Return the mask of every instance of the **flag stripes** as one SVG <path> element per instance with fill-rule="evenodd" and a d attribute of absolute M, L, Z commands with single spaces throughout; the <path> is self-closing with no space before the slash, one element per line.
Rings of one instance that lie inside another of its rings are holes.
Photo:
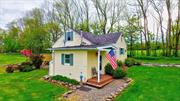
<path fill-rule="evenodd" d="M 117 67 L 117 65 L 115 55 L 113 50 L 111 48 L 111 50 L 106 56 L 106 57 L 110 62 L 111 66 L 112 64 L 113 69 L 116 69 Z"/>

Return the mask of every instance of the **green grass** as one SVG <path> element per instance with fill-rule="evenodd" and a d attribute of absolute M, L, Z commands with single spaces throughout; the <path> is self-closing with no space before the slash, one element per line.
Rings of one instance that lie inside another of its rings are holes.
<path fill-rule="evenodd" d="M 66 91 L 68 90 L 63 87 L 61 87 L 51 84 L 40 79 L 43 76 L 47 74 L 48 70 L 44 69 L 40 69 L 42 70 L 36 70 L 29 72 L 18 72 L 10 74 L 0 74 L 0 101 L 49 101 L 57 99 L 62 94 Z"/>
<path fill-rule="evenodd" d="M 180 68 L 167 68 L 169 67 L 162 68 L 150 67 L 137 66 L 130 68 L 128 71 L 128 76 L 134 80 L 134 81 L 125 91 L 114 100 L 116 101 L 180 101 Z"/>
<path fill-rule="evenodd" d="M 144 50 L 142 51 L 143 53 L 142 55 L 141 51 L 142 50 L 133 50 L 132 53 L 134 56 L 146 56 L 146 50 Z M 155 50 L 151 50 L 151 52 L 150 50 L 151 56 L 161 57 L 163 52 L 162 51 L 161 49 L 160 49 L 156 51 L 156 56 L 155 54 Z M 178 54 L 180 57 L 180 50 L 178 50 Z M 128 55 L 130 55 L 130 51 L 128 51 Z M 173 54 L 173 53 L 172 52 L 172 54 Z"/>
<path fill-rule="evenodd" d="M 0 74 L 5 72 L 5 67 L 4 66 L 9 64 L 13 64 L 20 63 L 24 61 L 26 61 L 27 58 L 19 54 L 7 54 L 3 53 L 5 54 L 0 54 Z"/>
<path fill-rule="evenodd" d="M 134 57 L 135 59 L 144 63 L 152 63 L 165 64 L 180 64 L 180 57 L 152 57 L 148 56 L 150 57 L 144 56 L 145 57 L 142 56 L 140 57 Z"/>

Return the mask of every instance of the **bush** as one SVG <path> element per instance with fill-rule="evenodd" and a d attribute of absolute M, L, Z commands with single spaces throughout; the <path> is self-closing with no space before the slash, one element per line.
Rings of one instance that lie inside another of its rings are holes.
<path fill-rule="evenodd" d="M 126 71 L 123 71 L 122 68 L 118 68 L 114 71 L 113 72 L 113 78 L 118 79 L 125 77 L 127 75 Z"/>
<path fill-rule="evenodd" d="M 19 69 L 20 72 L 28 72 L 33 70 L 33 67 L 30 65 L 21 65 Z"/>
<path fill-rule="evenodd" d="M 110 63 L 107 63 L 105 67 L 105 73 L 109 75 L 112 75 L 113 71 L 114 71 Z"/>
<path fill-rule="evenodd" d="M 14 70 L 13 65 L 8 65 L 6 68 L 6 72 L 9 73 L 13 73 L 15 69 Z"/>
<path fill-rule="evenodd" d="M 134 64 L 135 66 L 135 59 L 131 58 L 127 58 L 125 61 L 125 65 L 129 67 L 133 66 Z"/>
<path fill-rule="evenodd" d="M 55 80 L 64 82 L 69 83 L 74 85 L 78 85 L 79 83 L 79 82 L 73 79 L 68 78 L 64 76 L 58 75 L 51 77 L 52 80 Z"/>
<path fill-rule="evenodd" d="M 132 58 L 127 58 L 125 61 L 125 65 L 129 67 L 133 66 L 134 65 L 141 65 L 141 62 L 136 60 Z"/>
<path fill-rule="evenodd" d="M 31 60 L 33 65 L 34 65 L 36 69 L 40 69 L 40 67 L 42 64 L 43 60 L 43 56 L 38 54 L 36 55 L 32 55 L 30 56 L 30 60 Z"/>
<path fill-rule="evenodd" d="M 110 63 L 107 63 L 105 67 L 105 73 L 109 75 L 113 75 L 113 73 L 114 69 L 112 67 Z M 116 68 L 121 68 L 123 63 L 119 60 L 117 60 L 117 63 L 118 67 Z"/>
<path fill-rule="evenodd" d="M 32 63 L 30 62 L 22 62 L 21 65 L 28 65 L 32 66 Z"/>
<path fill-rule="evenodd" d="M 123 63 L 121 62 L 123 61 L 117 60 L 117 63 L 118 67 L 122 67 Z"/>

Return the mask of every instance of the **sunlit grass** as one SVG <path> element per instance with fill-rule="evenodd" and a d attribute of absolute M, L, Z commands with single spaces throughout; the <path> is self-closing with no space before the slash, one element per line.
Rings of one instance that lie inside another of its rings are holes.
<path fill-rule="evenodd" d="M 134 82 L 120 95 L 114 100 L 116 101 L 180 101 L 180 79 L 180 70 L 179 68 L 167 67 L 161 68 L 163 67 L 150 67 L 137 66 L 130 68 L 128 72 L 128 76 L 133 79 L 134 79 Z"/>

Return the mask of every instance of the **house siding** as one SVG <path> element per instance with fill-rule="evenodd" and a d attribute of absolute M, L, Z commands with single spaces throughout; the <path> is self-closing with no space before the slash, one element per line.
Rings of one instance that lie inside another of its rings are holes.
<path fill-rule="evenodd" d="M 73 40 L 71 41 L 66 41 L 65 46 L 64 44 L 65 34 L 62 35 L 52 47 L 54 48 L 58 47 L 71 46 L 77 46 L 81 44 L 81 37 L 78 33 L 74 32 L 73 33 Z M 87 45 L 91 45 L 91 42 L 90 42 L 84 38 L 83 39 L 83 43 L 84 41 Z"/>
<path fill-rule="evenodd" d="M 116 55 L 117 59 L 122 61 L 123 63 L 127 57 L 127 47 L 124 37 L 120 38 L 122 37 L 120 36 L 117 42 L 115 42 L 117 43 L 113 45 L 118 48 L 116 50 Z M 122 55 L 120 55 L 120 50 L 118 49 L 123 48 L 125 49 L 125 53 Z"/>
<path fill-rule="evenodd" d="M 78 51 L 55 51 L 55 66 L 54 71 L 55 71 L 54 75 L 61 75 L 66 76 L 70 78 L 75 79 L 79 81 L 80 81 L 80 73 L 82 72 L 84 76 L 84 81 L 86 81 L 87 77 L 87 51 L 80 51 L 76 50 Z M 67 65 L 62 65 L 61 62 L 61 54 L 73 54 L 73 66 Z"/>
<path fill-rule="evenodd" d="M 84 81 L 86 81 L 93 76 L 92 73 L 92 67 L 96 67 L 96 70 L 98 70 L 97 57 L 97 51 L 95 50 L 56 50 L 53 55 L 54 65 L 51 66 L 54 66 L 52 70 L 50 69 L 51 70 L 49 74 L 56 75 L 62 75 L 80 81 L 80 73 L 82 72 L 84 77 Z M 122 61 L 123 63 L 127 57 L 127 50 L 127 46 L 123 37 L 120 36 L 116 43 L 114 44 L 113 44 L 116 48 L 116 55 L 117 59 Z M 61 54 L 73 54 L 73 66 L 67 65 L 62 65 L 61 60 Z M 81 39 L 80 35 L 74 32 L 74 36 L 73 41 L 70 41 L 66 42 L 66 46 L 71 46 L 80 45 L 81 41 Z M 101 51 L 102 61 L 102 74 L 106 73 L 105 72 L 105 65 L 109 62 L 106 58 L 107 51 Z M 63 39 L 64 41 L 64 36 L 63 36 L 52 46 L 55 47 L 64 47 L 64 46 Z M 126 50 L 125 53 L 126 54 L 121 55 L 119 54 L 120 52 L 119 48 L 123 48 Z M 83 39 L 83 41 L 90 45 L 91 43 L 85 39 Z M 53 70 L 53 74 L 52 72 Z"/>

